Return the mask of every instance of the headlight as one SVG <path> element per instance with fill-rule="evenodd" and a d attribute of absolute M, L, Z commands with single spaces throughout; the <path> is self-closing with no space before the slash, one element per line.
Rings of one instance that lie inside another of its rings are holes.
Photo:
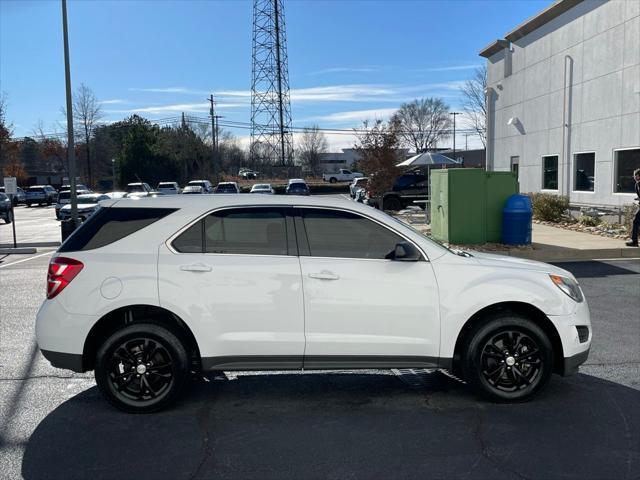
<path fill-rule="evenodd" d="M 581 290 L 578 284 L 575 280 L 565 277 L 550 274 L 549 276 L 554 284 L 567 295 L 575 301 L 579 303 L 584 300 Z"/>

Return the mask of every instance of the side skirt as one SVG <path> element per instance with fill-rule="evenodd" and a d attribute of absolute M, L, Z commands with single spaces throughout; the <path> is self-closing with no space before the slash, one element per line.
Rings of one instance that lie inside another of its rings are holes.
<path fill-rule="evenodd" d="M 226 356 L 222 357 L 202 357 L 202 371 L 215 370 L 241 371 L 246 370 L 285 370 L 316 369 L 321 370 L 344 369 L 380 369 L 403 368 L 437 368 L 450 369 L 452 364 L 452 359 L 447 358 L 412 356 L 284 356 Z"/>

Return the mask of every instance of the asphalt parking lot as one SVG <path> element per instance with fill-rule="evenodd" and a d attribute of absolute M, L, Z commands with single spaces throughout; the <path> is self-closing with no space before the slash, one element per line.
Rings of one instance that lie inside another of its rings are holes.
<path fill-rule="evenodd" d="M 35 314 L 44 297 L 46 268 L 51 253 L 43 250 L 36 255 L 0 257 L 0 477 L 36 479 L 191 478 L 362 478 L 639 479 L 640 471 L 640 260 L 561 263 L 578 277 L 591 308 L 594 338 L 590 359 L 577 376 L 563 378 L 554 376 L 549 389 L 530 404 L 496 405 L 477 399 L 459 382 L 435 371 L 397 372 L 379 371 L 318 373 L 310 375 L 282 372 L 274 376 L 248 372 L 220 380 L 209 377 L 193 380 L 191 391 L 176 407 L 156 415 L 126 415 L 109 407 L 97 391 L 91 373 L 77 374 L 52 368 L 36 349 L 33 329 Z"/>
<path fill-rule="evenodd" d="M 43 246 L 52 245 L 60 242 L 60 222 L 55 219 L 55 205 L 27 207 L 22 204 L 14 208 L 15 224 L 16 234 L 18 246 Z M 0 222 L 0 246 L 13 246 L 13 234 L 11 225 Z"/>

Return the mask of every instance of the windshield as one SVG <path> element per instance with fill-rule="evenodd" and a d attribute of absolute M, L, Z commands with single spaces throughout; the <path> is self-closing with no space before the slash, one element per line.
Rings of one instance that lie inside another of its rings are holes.
<path fill-rule="evenodd" d="M 78 199 L 78 204 L 94 204 L 98 202 L 100 198 L 92 196 L 87 197 L 83 196 L 79 196 Z"/>

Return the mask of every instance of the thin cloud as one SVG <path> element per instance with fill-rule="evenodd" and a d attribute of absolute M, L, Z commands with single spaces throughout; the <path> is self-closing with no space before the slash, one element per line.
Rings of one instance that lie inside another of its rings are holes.
<path fill-rule="evenodd" d="M 199 95 L 203 94 L 207 95 L 211 92 L 206 92 L 202 90 L 191 89 L 186 87 L 163 87 L 161 88 L 129 88 L 128 91 L 139 92 L 162 93 L 184 94 L 193 95 Z"/>
<path fill-rule="evenodd" d="M 397 110 L 397 108 L 385 108 L 381 109 L 372 109 L 349 111 L 337 112 L 330 114 L 311 117 L 300 120 L 301 122 L 317 121 L 332 123 L 359 122 L 372 119 L 385 119 L 394 114 Z"/>
<path fill-rule="evenodd" d="M 141 107 L 123 110 L 106 110 L 105 113 L 121 114 L 148 113 L 153 114 L 176 113 L 180 112 L 191 113 L 208 113 L 210 104 L 207 102 L 200 102 L 198 103 L 186 103 Z M 245 105 L 240 103 L 218 103 L 215 108 L 223 109 L 230 108 L 245 107 Z"/>
<path fill-rule="evenodd" d="M 117 104 L 121 104 L 126 103 L 126 101 L 121 99 L 110 99 L 106 100 L 102 100 L 97 103 L 104 105 Z"/>

